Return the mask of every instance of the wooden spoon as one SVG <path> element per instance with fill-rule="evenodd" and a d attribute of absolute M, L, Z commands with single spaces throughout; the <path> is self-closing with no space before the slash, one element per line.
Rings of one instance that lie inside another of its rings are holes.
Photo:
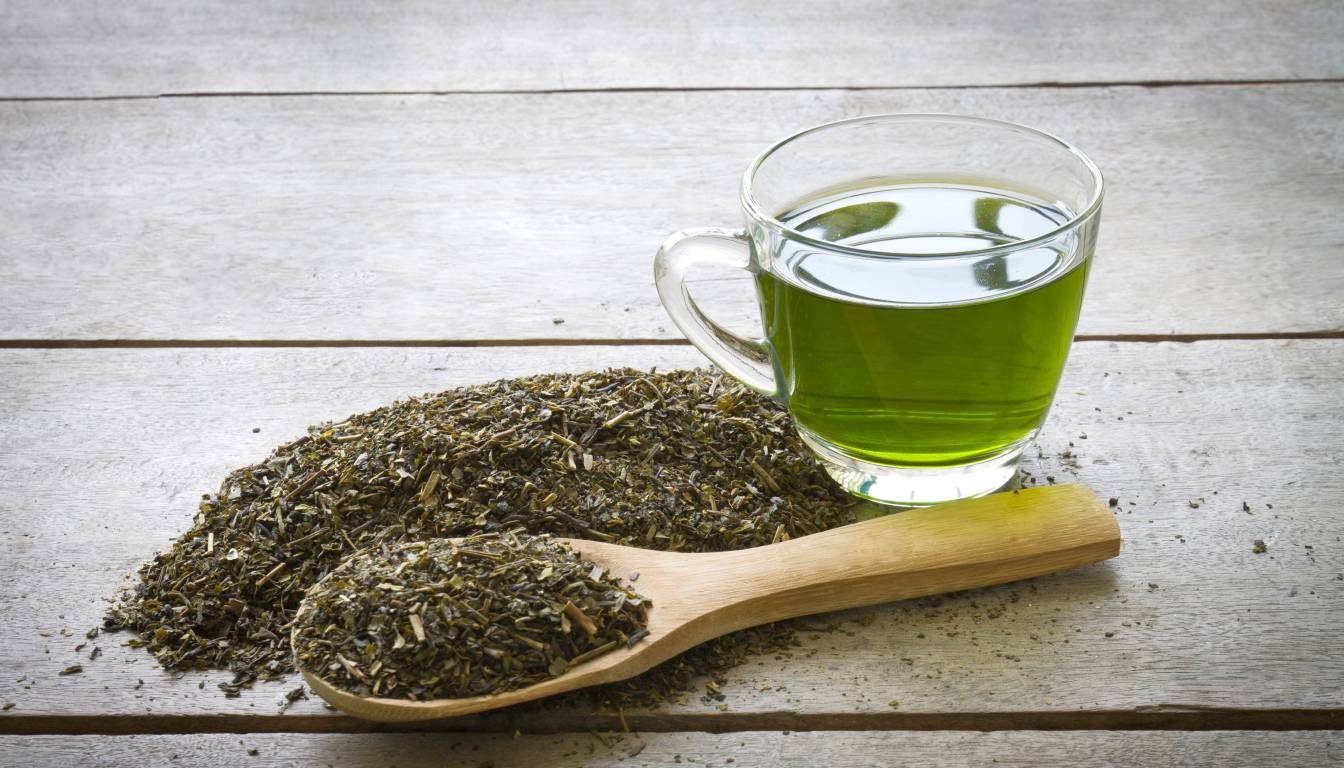
<path fill-rule="evenodd" d="M 305 670 L 305 682 L 329 703 L 354 716 L 385 722 L 404 722 L 468 714 L 503 707 L 575 689 L 630 678 L 704 641 L 743 628 L 795 617 L 1014 581 L 1106 559 L 1119 554 L 1120 532 L 1114 515 L 1086 486 L 1073 484 L 1030 489 L 898 513 L 763 547 L 727 552 L 696 554 L 663 552 L 583 540 L 567 540 L 574 549 L 615 575 L 640 574 L 633 588 L 652 600 L 647 637 L 632 648 L 611 652 L 549 680 L 495 695 L 424 701 L 359 697 L 336 688 Z"/>

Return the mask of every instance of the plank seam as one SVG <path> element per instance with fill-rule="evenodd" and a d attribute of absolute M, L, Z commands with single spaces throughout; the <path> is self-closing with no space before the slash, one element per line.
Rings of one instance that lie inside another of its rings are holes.
<path fill-rule="evenodd" d="M 103 339 L 18 338 L 0 340 L 0 349 L 115 349 L 278 348 L 451 348 L 581 346 L 685 346 L 690 343 L 680 338 L 531 338 L 499 339 Z M 1188 334 L 1082 334 L 1075 337 L 1076 342 L 1158 343 L 1191 343 L 1203 341 L 1326 340 L 1344 340 L 1344 329 L 1292 332 L 1247 332 Z"/>
<path fill-rule="evenodd" d="M 548 734 L 629 729 L 638 732 L 858 731 L 1071 731 L 1096 730 L 1159 731 L 1264 730 L 1344 730 L 1344 708 L 1304 709 L 1248 709 L 1177 705 L 1157 705 L 1119 710 L 994 712 L 864 713 L 699 713 L 695 714 L 539 713 L 535 712 L 412 723 L 381 724 L 343 715 L 8 715 L 0 718 L 0 735 L 120 735 L 143 734 L 248 733 L 466 732 Z"/>
<path fill-rule="evenodd" d="M 156 94 L 119 94 L 95 96 L 0 96 L 0 102 L 82 102 L 172 99 L 324 97 L 435 96 L 511 95 L 617 94 L 636 93 L 714 93 L 765 92 L 957 90 L 1030 89 L 1064 89 L 1130 87 L 1153 88 L 1198 87 L 1260 87 L 1267 86 L 1344 83 L 1344 77 L 1321 78 L 1172 80 L 1041 81 L 1026 83 L 988 83 L 941 85 L 894 85 L 848 86 L 824 85 L 773 86 L 648 86 L 536 89 L 361 90 L 337 91 L 225 91 L 167 92 Z"/>

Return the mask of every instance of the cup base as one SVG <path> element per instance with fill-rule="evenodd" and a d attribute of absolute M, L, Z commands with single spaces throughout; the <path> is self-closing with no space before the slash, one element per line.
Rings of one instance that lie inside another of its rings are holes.
<path fill-rule="evenodd" d="M 857 459 L 800 425 L 795 424 L 804 442 L 815 452 L 830 476 L 849 493 L 885 505 L 900 507 L 920 507 L 987 495 L 1003 488 L 1013 481 L 1024 449 L 1034 436 L 1034 432 L 993 457 L 966 464 L 938 467 L 881 465 Z"/>

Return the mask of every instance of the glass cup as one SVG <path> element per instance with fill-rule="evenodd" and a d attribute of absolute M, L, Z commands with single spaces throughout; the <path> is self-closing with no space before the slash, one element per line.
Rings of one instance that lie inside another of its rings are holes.
<path fill-rule="evenodd" d="M 1103 182 L 1096 164 L 1068 143 L 1032 128 L 993 120 L 937 114 L 900 114 L 852 118 L 812 128 L 779 141 L 751 162 L 742 180 L 740 196 L 747 229 L 690 229 L 673 234 L 656 254 L 655 277 L 661 301 L 686 338 L 723 370 L 788 407 L 801 436 L 836 480 L 851 493 L 891 505 L 920 506 L 991 493 L 1012 481 L 1022 454 L 1046 418 L 1072 341 L 1099 227 Z M 707 317 L 693 301 L 684 282 L 689 267 L 701 263 L 735 266 L 754 275 L 765 337 L 743 339 Z"/>

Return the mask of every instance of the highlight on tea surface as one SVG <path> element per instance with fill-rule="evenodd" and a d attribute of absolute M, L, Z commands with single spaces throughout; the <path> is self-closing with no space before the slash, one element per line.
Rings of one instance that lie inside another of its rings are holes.
<path fill-rule="evenodd" d="M 301 668 L 354 695 L 417 700 L 461 698 L 510 691 L 563 674 L 571 668 L 621 648 L 630 647 L 644 637 L 649 601 L 621 584 L 621 580 L 550 537 L 506 532 L 378 547 L 358 552 L 308 592 L 294 628 L 295 655 Z"/>
<path fill-rule="evenodd" d="M 234 678 L 219 685 L 230 696 L 257 679 L 274 679 L 294 671 L 289 626 L 305 592 L 356 550 L 387 548 L 405 542 L 515 530 L 674 551 L 703 552 L 753 547 L 854 522 L 856 501 L 835 486 L 806 450 L 782 407 L 717 372 L 618 370 L 509 379 L 421 396 L 310 429 L 307 435 L 276 449 L 265 461 L 230 472 L 216 494 L 203 499 L 193 527 L 139 571 L 139 584 L 108 612 L 106 627 L 131 629 L 168 670 L 226 669 Z M 600 703 L 649 705 L 689 688 L 697 676 L 726 669 L 754 653 L 785 648 L 796 634 L 786 623 L 744 630 L 698 647 L 634 679 L 573 694 Z"/>

